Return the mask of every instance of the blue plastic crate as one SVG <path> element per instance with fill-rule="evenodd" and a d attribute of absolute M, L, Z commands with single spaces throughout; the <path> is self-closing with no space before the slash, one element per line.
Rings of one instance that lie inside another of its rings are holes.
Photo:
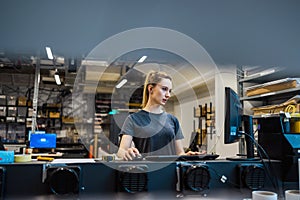
<path fill-rule="evenodd" d="M 13 163 L 14 161 L 14 151 L 0 151 L 0 163 Z"/>

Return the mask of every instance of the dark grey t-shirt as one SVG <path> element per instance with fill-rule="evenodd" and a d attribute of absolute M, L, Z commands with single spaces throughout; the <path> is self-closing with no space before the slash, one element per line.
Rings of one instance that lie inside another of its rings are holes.
<path fill-rule="evenodd" d="M 164 112 L 160 114 L 155 114 L 142 110 L 128 116 L 125 121 L 120 134 L 130 135 L 133 136 L 133 141 L 136 147 L 141 153 L 149 155 L 176 155 L 175 140 L 183 139 L 183 135 L 177 118 L 169 113 Z"/>

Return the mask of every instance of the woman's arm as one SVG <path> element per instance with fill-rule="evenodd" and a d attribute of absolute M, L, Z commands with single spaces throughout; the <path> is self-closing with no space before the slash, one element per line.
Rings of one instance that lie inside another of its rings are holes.
<path fill-rule="evenodd" d="M 132 146 L 132 138 L 134 138 L 130 135 L 123 135 L 121 139 L 121 140 L 118 152 L 117 151 L 117 156 L 124 159 L 125 160 L 132 160 L 139 152 L 137 148 L 133 147 Z"/>
<path fill-rule="evenodd" d="M 180 140 L 175 140 L 175 144 L 176 152 L 177 155 L 195 155 L 204 154 L 207 152 L 205 151 L 199 152 L 189 151 L 186 153 L 185 153 L 182 143 L 182 139 L 178 139 Z"/>
<path fill-rule="evenodd" d="M 179 155 L 185 155 L 184 149 L 182 143 L 182 139 L 178 139 L 180 140 L 175 140 L 175 144 L 176 154 Z"/>

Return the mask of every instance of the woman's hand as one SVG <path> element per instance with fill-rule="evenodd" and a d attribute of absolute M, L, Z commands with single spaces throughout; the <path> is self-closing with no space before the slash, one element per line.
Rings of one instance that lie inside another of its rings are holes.
<path fill-rule="evenodd" d="M 129 147 L 131 148 L 128 148 L 123 157 L 123 160 L 128 160 L 126 161 L 130 160 L 133 160 L 136 156 L 140 154 L 137 148 L 133 147 Z"/>
<path fill-rule="evenodd" d="M 189 151 L 184 154 L 186 155 L 199 155 L 206 154 L 206 151 L 196 152 L 193 151 Z"/>
<path fill-rule="evenodd" d="M 133 160 L 136 156 L 140 154 L 137 148 L 135 148 L 132 144 L 132 136 L 130 135 L 123 135 L 121 139 L 120 145 L 117 154 L 118 157 L 123 159 L 124 160 Z"/>

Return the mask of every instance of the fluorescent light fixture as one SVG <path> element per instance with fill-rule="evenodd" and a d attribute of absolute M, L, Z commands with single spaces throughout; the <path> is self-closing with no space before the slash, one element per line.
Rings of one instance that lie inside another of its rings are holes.
<path fill-rule="evenodd" d="M 57 85 L 61 85 L 61 81 L 59 75 L 57 74 L 55 74 L 54 77 Z"/>
<path fill-rule="evenodd" d="M 127 79 L 124 79 L 118 83 L 115 87 L 119 89 L 120 88 L 126 83 L 127 83 Z"/>
<path fill-rule="evenodd" d="M 58 64 L 64 64 L 65 59 L 63 58 L 65 57 L 57 56 L 55 58 L 55 62 Z"/>
<path fill-rule="evenodd" d="M 100 66 L 107 67 L 109 65 L 107 61 L 97 60 L 82 60 L 81 65 L 90 66 Z"/>
<path fill-rule="evenodd" d="M 59 74 L 57 70 L 56 71 L 54 75 L 55 80 L 57 85 L 61 85 L 61 82 Z"/>
<path fill-rule="evenodd" d="M 140 63 L 144 62 L 146 60 L 147 56 L 143 56 L 136 62 Z"/>
<path fill-rule="evenodd" d="M 54 58 L 50 47 L 45 47 L 48 59 L 53 60 Z"/>

